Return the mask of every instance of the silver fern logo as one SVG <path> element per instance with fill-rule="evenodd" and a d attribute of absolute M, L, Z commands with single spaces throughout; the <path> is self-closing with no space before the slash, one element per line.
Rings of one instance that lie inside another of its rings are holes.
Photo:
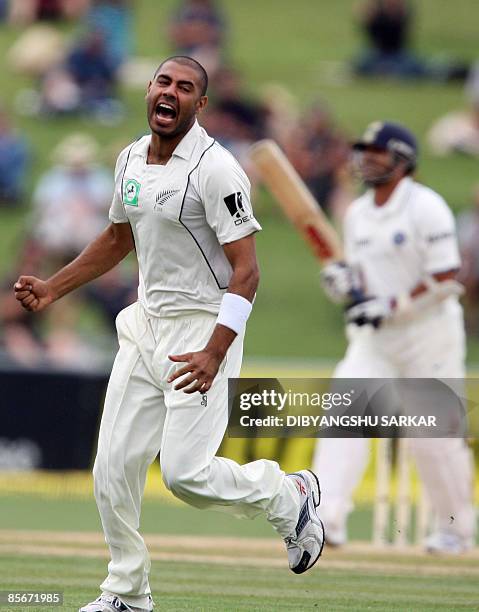
<path fill-rule="evenodd" d="M 178 189 L 170 189 L 168 190 L 164 190 L 157 193 L 156 197 L 155 210 L 159 208 L 161 209 L 166 202 L 175 195 L 181 191 Z"/>

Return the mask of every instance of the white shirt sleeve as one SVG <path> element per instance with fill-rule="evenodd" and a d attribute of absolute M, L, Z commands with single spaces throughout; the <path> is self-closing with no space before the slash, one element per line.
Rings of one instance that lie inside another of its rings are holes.
<path fill-rule="evenodd" d="M 116 164 L 114 177 L 115 181 L 114 191 L 111 205 L 109 211 L 109 218 L 112 223 L 126 223 L 128 220 L 123 203 L 122 190 L 122 182 L 129 151 L 133 145 L 130 145 L 122 151 L 118 157 Z"/>
<path fill-rule="evenodd" d="M 423 256 L 425 273 L 433 274 L 458 269 L 461 264 L 456 231 L 455 220 L 452 212 L 442 197 L 432 191 L 428 191 L 417 202 L 414 212 L 420 251 Z"/>
<path fill-rule="evenodd" d="M 215 143 L 210 155 L 207 154 L 200 164 L 198 176 L 198 184 L 199 194 L 204 204 L 207 223 L 213 229 L 221 245 L 240 239 L 260 230 L 261 226 L 254 217 L 250 197 L 250 183 L 244 171 L 234 157 Z"/>
<path fill-rule="evenodd" d="M 354 226 L 355 204 L 351 203 L 348 208 L 343 219 L 342 234 L 345 261 L 350 265 L 353 266 L 357 264 L 354 245 Z"/>

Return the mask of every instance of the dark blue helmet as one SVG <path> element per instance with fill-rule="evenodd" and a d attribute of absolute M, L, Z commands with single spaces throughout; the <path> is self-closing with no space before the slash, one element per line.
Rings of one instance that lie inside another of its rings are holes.
<path fill-rule="evenodd" d="M 354 150 L 360 151 L 370 147 L 375 147 L 389 151 L 393 153 L 398 157 L 408 161 L 408 170 L 414 170 L 417 161 L 418 151 L 418 147 L 416 139 L 412 133 L 404 127 L 396 123 L 376 121 L 368 125 L 361 139 L 352 144 Z"/>

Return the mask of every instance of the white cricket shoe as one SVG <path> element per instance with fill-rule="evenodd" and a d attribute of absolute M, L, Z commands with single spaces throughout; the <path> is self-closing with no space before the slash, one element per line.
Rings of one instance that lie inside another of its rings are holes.
<path fill-rule="evenodd" d="M 94 601 L 87 604 L 79 609 L 79 612 L 151 612 L 153 609 L 153 601 L 151 597 L 149 599 L 149 608 L 141 608 L 127 605 L 117 595 L 103 593 Z"/>
<path fill-rule="evenodd" d="M 293 534 L 285 539 L 290 569 L 296 574 L 300 574 L 311 568 L 320 557 L 323 549 L 325 537 L 323 524 L 318 515 L 316 509 L 320 503 L 321 493 L 317 476 L 311 470 L 301 470 L 295 473 L 287 474 L 287 478 L 293 479 L 300 495 L 300 511 L 297 525 Z"/>
<path fill-rule="evenodd" d="M 464 538 L 456 534 L 444 531 L 437 531 L 432 534 L 426 539 L 425 546 L 427 552 L 434 554 L 443 554 L 458 555 L 467 551 L 473 547 L 473 543 L 470 539 Z"/>

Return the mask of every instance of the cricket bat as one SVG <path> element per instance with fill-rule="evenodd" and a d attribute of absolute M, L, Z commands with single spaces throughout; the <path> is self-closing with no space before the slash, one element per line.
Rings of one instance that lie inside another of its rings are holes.
<path fill-rule="evenodd" d="M 250 149 L 250 158 L 257 169 L 262 180 L 282 209 L 287 218 L 296 228 L 311 248 L 315 256 L 324 264 L 334 261 L 343 259 L 343 251 L 340 238 L 323 211 L 279 146 L 271 138 L 256 142 Z"/>

